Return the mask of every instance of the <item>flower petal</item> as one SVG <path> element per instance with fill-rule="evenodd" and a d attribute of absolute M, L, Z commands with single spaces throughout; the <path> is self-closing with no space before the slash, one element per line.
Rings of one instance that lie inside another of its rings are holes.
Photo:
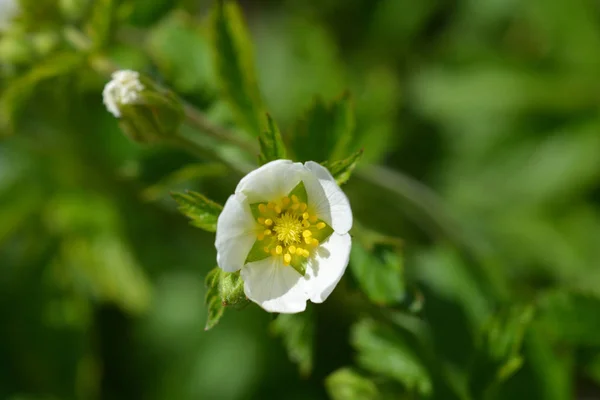
<path fill-rule="evenodd" d="M 315 176 L 321 188 L 311 183 L 309 179 L 305 180 L 305 185 L 308 195 L 309 203 L 315 210 L 318 217 L 330 225 L 337 233 L 342 234 L 346 233 L 351 229 L 353 221 L 352 211 L 348 199 L 328 170 L 319 164 L 311 161 L 305 163 L 305 167 Z"/>
<path fill-rule="evenodd" d="M 315 303 L 321 303 L 327 299 L 343 275 L 348 264 L 351 246 L 351 236 L 347 233 L 341 235 L 334 232 L 316 251 L 315 255 L 309 260 L 309 264 L 305 276 L 307 283 L 309 299 Z"/>
<path fill-rule="evenodd" d="M 233 272 L 242 268 L 249 253 L 256 240 L 256 223 L 253 218 L 251 212 L 248 202 L 244 194 L 237 193 L 229 197 L 217 221 L 217 225 L 215 245 L 217 249 L 217 262 L 220 268 L 227 272 Z"/>
<path fill-rule="evenodd" d="M 251 300 L 258 304 L 264 309 L 269 312 L 288 313 L 295 313 L 304 311 L 306 307 L 306 302 L 308 298 L 306 291 L 306 282 L 300 274 L 290 266 L 283 265 L 282 257 L 269 257 L 265 259 L 247 264 L 241 271 L 241 275 L 244 282 L 244 288 L 246 296 Z"/>
<path fill-rule="evenodd" d="M 289 160 L 275 160 L 264 165 L 246 175 L 239 183 L 235 192 L 243 192 L 248 198 L 249 204 L 265 201 L 273 201 L 287 195 L 301 180 L 306 170 L 301 163 L 294 163 Z"/>

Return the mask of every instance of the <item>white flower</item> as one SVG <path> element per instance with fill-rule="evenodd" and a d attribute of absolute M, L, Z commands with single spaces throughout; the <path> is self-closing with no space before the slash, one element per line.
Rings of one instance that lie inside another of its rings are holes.
<path fill-rule="evenodd" d="M 305 311 L 307 299 L 317 304 L 323 302 L 333 290 L 341 278 L 348 264 L 351 245 L 351 238 L 348 232 L 352 226 L 353 218 L 349 201 L 327 169 L 315 162 L 295 163 L 288 160 L 276 160 L 264 165 L 245 176 L 238 185 L 234 194 L 229 197 L 218 220 L 216 236 L 217 260 L 219 267 L 228 272 L 241 271 L 246 296 L 269 312 L 292 313 Z"/>
<path fill-rule="evenodd" d="M 112 73 L 112 80 L 106 84 L 103 93 L 103 101 L 108 111 L 112 113 L 117 118 L 121 116 L 119 105 L 124 104 L 134 104 L 139 100 L 141 91 L 145 89 L 143 84 L 140 81 L 138 72 L 129 70 L 122 70 Z"/>
<path fill-rule="evenodd" d="M 16 0 L 0 0 L 0 31 L 3 31 L 7 29 L 11 21 L 20 11 L 18 1 Z"/>

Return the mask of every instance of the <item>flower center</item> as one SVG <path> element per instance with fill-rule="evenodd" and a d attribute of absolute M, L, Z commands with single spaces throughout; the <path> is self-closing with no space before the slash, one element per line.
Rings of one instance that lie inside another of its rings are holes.
<path fill-rule="evenodd" d="M 295 265 L 293 260 L 309 257 L 312 249 L 318 247 L 320 241 L 313 236 L 319 236 L 316 232 L 326 227 L 325 223 L 318 220 L 317 216 L 309 211 L 308 206 L 305 202 L 301 202 L 295 194 L 290 197 L 285 196 L 278 201 L 258 204 L 258 211 L 260 215 L 257 219 L 260 229 L 257 233 L 257 238 L 263 247 L 263 251 L 274 256 L 282 256 L 285 265 Z"/>

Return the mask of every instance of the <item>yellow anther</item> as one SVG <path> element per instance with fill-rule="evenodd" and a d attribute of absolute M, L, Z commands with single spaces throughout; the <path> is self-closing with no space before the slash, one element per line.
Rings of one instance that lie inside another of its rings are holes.
<path fill-rule="evenodd" d="M 305 229 L 306 228 L 310 227 L 310 222 L 308 220 L 304 220 L 302 223 L 302 225 Z"/>
<path fill-rule="evenodd" d="M 271 235 L 272 231 L 270 229 L 266 229 L 264 232 L 264 235 L 267 236 Z"/>
<path fill-rule="evenodd" d="M 311 244 L 312 242 L 312 238 L 308 237 L 305 237 L 304 240 L 306 244 Z"/>
<path fill-rule="evenodd" d="M 300 210 L 301 212 L 305 212 L 308 207 L 306 203 L 301 203 L 300 206 Z"/>
<path fill-rule="evenodd" d="M 273 210 L 275 207 L 275 203 L 271 202 L 270 201 L 267 205 L 267 208 Z"/>
<path fill-rule="evenodd" d="M 299 254 L 304 257 L 306 258 L 307 257 L 311 254 L 310 253 L 308 250 L 304 249 L 298 249 Z"/>
<path fill-rule="evenodd" d="M 278 255 L 282 254 L 283 250 L 282 246 L 281 245 L 277 245 L 279 246 L 276 246 L 275 250 Z"/>
<path fill-rule="evenodd" d="M 312 236 L 312 232 L 309 230 L 305 230 L 302 232 L 302 236 L 306 238 L 307 238 L 311 236 Z"/>
<path fill-rule="evenodd" d="M 291 201 L 292 200 L 288 197 L 286 196 L 282 198 L 282 204 L 285 206 L 289 205 L 289 204 Z"/>
<path fill-rule="evenodd" d="M 281 207 L 279 205 L 275 205 L 274 209 L 277 214 L 280 214 L 282 211 Z"/>
<path fill-rule="evenodd" d="M 261 233 L 258 233 L 257 238 L 260 242 L 261 241 L 263 240 L 265 235 L 264 236 L 264 232 L 260 232 Z"/>
<path fill-rule="evenodd" d="M 293 210 L 298 210 L 300 206 L 300 204 L 298 203 L 294 203 L 290 208 Z"/>
<path fill-rule="evenodd" d="M 263 203 L 262 203 L 258 205 L 259 212 L 263 213 L 263 214 L 267 212 L 267 206 Z"/>
<path fill-rule="evenodd" d="M 291 258 L 292 258 L 290 254 L 286 253 L 284 256 L 284 262 L 285 264 L 289 264 L 291 262 Z"/>
<path fill-rule="evenodd" d="M 263 224 L 264 226 L 265 222 L 265 218 L 263 217 L 259 217 L 257 220 L 259 224 Z"/>
<path fill-rule="evenodd" d="M 271 226 L 273 224 L 273 220 L 269 218 L 270 219 L 266 219 L 264 222 L 265 225 L 267 226 Z"/>
<path fill-rule="evenodd" d="M 323 222 L 319 222 L 316 226 L 320 231 L 322 229 L 325 228 L 326 224 Z"/>
<path fill-rule="evenodd" d="M 270 253 L 271 253 L 272 256 L 276 256 L 277 254 L 275 249 L 271 249 Z"/>
<path fill-rule="evenodd" d="M 311 217 L 310 215 L 309 221 L 312 223 L 316 223 L 318 219 L 316 215 L 312 215 Z"/>
<path fill-rule="evenodd" d="M 265 253 L 269 253 L 270 251 L 269 247 L 265 246 L 263 249 Z"/>
<path fill-rule="evenodd" d="M 309 217 L 310 216 L 308 212 L 304 212 L 302 215 L 302 218 L 305 220 L 307 220 Z"/>
<path fill-rule="evenodd" d="M 319 241 L 317 239 L 313 238 L 311 244 L 312 246 L 317 247 L 319 246 Z"/>
<path fill-rule="evenodd" d="M 291 254 L 295 254 L 297 249 L 296 248 L 296 247 L 292 245 L 293 246 L 289 246 L 288 248 L 288 252 Z"/>
<path fill-rule="evenodd" d="M 296 195 L 292 195 L 291 198 L 294 203 L 299 203 L 299 200 L 297 196 Z"/>

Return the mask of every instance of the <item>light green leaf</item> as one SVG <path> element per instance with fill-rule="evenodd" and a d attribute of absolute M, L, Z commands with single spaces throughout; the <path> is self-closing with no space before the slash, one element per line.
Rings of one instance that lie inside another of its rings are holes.
<path fill-rule="evenodd" d="M 498 385 L 514 374 L 522 365 L 521 347 L 525 333 L 533 317 L 533 307 L 514 307 L 499 313 L 491 318 L 481 331 L 476 352 L 473 358 L 470 369 L 469 382 L 470 391 L 474 398 L 486 398 L 492 391 L 496 390 Z"/>
<path fill-rule="evenodd" d="M 397 304 L 405 300 L 406 295 L 403 263 L 400 248 L 401 240 L 385 236 L 356 225 L 353 231 L 355 239 L 351 251 L 351 257 L 350 268 L 355 279 L 362 290 L 373 303 L 381 305 Z"/>
<path fill-rule="evenodd" d="M 375 400 L 381 398 L 376 385 L 371 379 L 362 375 L 350 368 L 342 368 L 337 370 L 328 376 L 325 381 L 325 387 L 332 400 Z"/>
<path fill-rule="evenodd" d="M 358 162 L 362 158 L 363 150 L 361 149 L 350 156 L 344 159 L 332 162 L 328 161 L 323 162 L 322 165 L 328 169 L 339 185 L 346 183 L 349 179 Z"/>
<path fill-rule="evenodd" d="M 222 303 L 220 292 L 220 283 L 222 271 L 219 267 L 214 267 L 207 275 L 205 279 L 207 290 L 205 301 L 208 309 L 208 314 L 205 329 L 206 330 L 213 328 L 218 323 L 224 312 L 225 307 Z"/>
<path fill-rule="evenodd" d="M 357 351 L 357 363 L 362 367 L 372 372 L 395 380 L 404 385 L 407 390 L 425 396 L 432 393 L 432 381 L 429 372 L 404 338 L 391 329 L 370 319 L 364 319 L 353 326 L 351 333 L 351 342 Z"/>
<path fill-rule="evenodd" d="M 172 193 L 171 195 L 180 205 L 179 209 L 182 213 L 190 218 L 192 225 L 210 232 L 215 232 L 218 217 L 223 208 L 222 206 L 210 200 L 204 196 L 195 192 L 189 191 L 185 193 Z"/>
<path fill-rule="evenodd" d="M 347 156 L 349 146 L 353 137 L 355 125 L 355 117 L 353 104 L 350 95 L 346 93 L 339 99 L 327 105 L 322 99 L 318 98 L 301 119 L 296 123 L 291 140 L 291 147 L 299 161 L 312 161 L 322 162 L 332 159 L 338 160 Z"/>
<path fill-rule="evenodd" d="M 239 122 L 250 134 L 258 136 L 261 131 L 262 101 L 256 79 L 251 41 L 242 17 L 240 9 L 234 1 L 218 0 L 215 6 L 212 17 L 211 32 L 216 74 L 222 95 L 227 99 Z"/>
<path fill-rule="evenodd" d="M 269 114 L 266 114 L 267 126 L 261 130 L 259 137 L 260 148 L 261 152 L 259 156 L 259 163 L 262 165 L 268 162 L 280 159 L 286 159 L 286 150 L 278 127 L 276 123 Z"/>
<path fill-rule="evenodd" d="M 312 307 L 308 307 L 306 311 L 302 313 L 292 314 L 280 314 L 271 324 L 272 332 L 276 335 L 281 337 L 288 354 L 291 361 L 297 364 L 300 372 L 303 376 L 308 376 L 312 370 L 313 364 L 314 340 L 314 315 L 312 311 Z"/>

